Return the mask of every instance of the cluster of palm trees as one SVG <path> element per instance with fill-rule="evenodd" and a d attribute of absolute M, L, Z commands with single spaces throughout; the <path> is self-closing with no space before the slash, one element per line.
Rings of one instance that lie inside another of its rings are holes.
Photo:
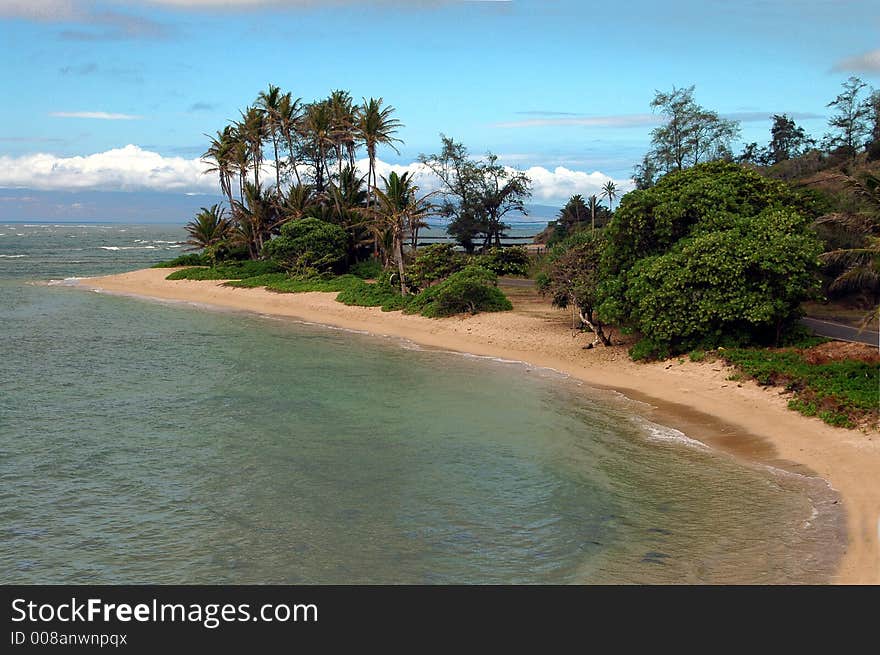
<path fill-rule="evenodd" d="M 582 195 L 578 194 L 571 196 L 566 204 L 560 211 L 558 221 L 567 229 L 580 224 L 588 219 L 590 220 L 591 228 L 595 232 L 597 215 L 600 219 L 604 218 L 607 222 L 613 210 L 613 204 L 618 195 L 617 187 L 613 181 L 609 180 L 603 185 L 601 195 L 592 194 L 585 200 Z M 608 207 L 604 208 L 601 204 L 600 196 L 608 201 Z"/>
<path fill-rule="evenodd" d="M 880 177 L 869 173 L 860 178 L 847 177 L 845 181 L 861 205 L 860 211 L 829 214 L 820 218 L 816 223 L 839 229 L 850 238 L 851 242 L 847 247 L 839 247 L 824 253 L 820 258 L 836 273 L 828 288 L 832 292 L 861 292 L 865 294 L 872 308 L 864 317 L 862 323 L 863 328 L 880 319 Z"/>
<path fill-rule="evenodd" d="M 425 197 L 417 197 L 418 189 L 409 175 L 383 177 L 384 189 L 380 189 L 376 165 L 378 148 L 384 145 L 397 151 L 395 144 L 402 142 L 394 136 L 402 125 L 394 116 L 394 107 L 384 105 L 383 98 L 370 98 L 357 105 L 347 91 L 334 90 L 327 98 L 307 103 L 271 83 L 237 119 L 215 133 L 202 159 L 208 166 L 207 172 L 216 174 L 227 206 L 217 205 L 202 209 L 188 227 L 193 247 L 203 248 L 226 244 L 247 248 L 250 257 L 258 258 L 264 244 L 285 222 L 309 216 L 337 224 L 348 232 L 350 262 L 369 253 L 382 256 L 384 264 L 402 260 L 403 234 L 417 234 L 431 208 Z M 356 170 L 358 150 L 365 150 L 369 168 L 363 177 Z"/>

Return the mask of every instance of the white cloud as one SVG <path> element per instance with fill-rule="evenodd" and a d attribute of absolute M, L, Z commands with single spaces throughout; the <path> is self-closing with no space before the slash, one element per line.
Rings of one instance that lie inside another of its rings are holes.
<path fill-rule="evenodd" d="M 97 111 L 84 111 L 82 112 L 50 112 L 49 116 L 53 117 L 64 118 L 99 119 L 100 120 L 138 120 L 143 118 L 142 116 L 117 113 L 112 113 Z"/>
<path fill-rule="evenodd" d="M 569 169 L 558 165 L 552 171 L 542 167 L 530 167 L 523 172 L 532 180 L 533 201 L 552 202 L 563 202 L 576 193 L 586 197 L 594 194 L 601 195 L 603 186 L 610 180 L 614 183 L 620 195 L 633 189 L 634 185 L 632 179 L 615 179 L 598 171 L 588 172 Z"/>
<path fill-rule="evenodd" d="M 186 159 L 179 157 L 164 157 L 157 153 L 144 150 L 134 145 L 86 156 L 60 157 L 49 154 L 36 154 L 17 157 L 0 156 L 0 187 L 27 188 L 43 190 L 178 191 L 196 191 L 217 192 L 216 178 L 204 174 L 205 165 L 197 159 Z"/>
<path fill-rule="evenodd" d="M 61 157 L 50 154 L 35 154 L 16 157 L 0 156 L 0 188 L 25 188 L 43 190 L 160 191 L 167 192 L 220 194 L 215 174 L 205 174 L 206 165 L 199 158 L 167 157 L 134 145 L 85 156 Z M 533 203 L 562 203 L 572 194 L 588 195 L 601 193 L 601 188 L 608 180 L 613 180 L 621 193 L 632 189 L 632 180 L 614 179 L 604 173 L 580 171 L 560 166 L 550 169 L 540 166 L 534 166 L 523 170 L 532 180 Z M 439 181 L 425 166 L 417 162 L 406 164 L 392 164 L 379 160 L 377 164 L 377 175 L 387 177 L 392 170 L 400 174 L 410 171 L 424 194 L 439 189 Z M 265 162 L 261 174 L 263 180 L 274 181 L 272 162 Z M 367 159 L 357 161 L 357 168 L 365 175 L 367 168 Z"/>
<path fill-rule="evenodd" d="M 833 66 L 832 70 L 839 72 L 857 72 L 876 73 L 880 72 L 880 49 L 876 49 L 871 51 L 844 59 L 838 62 Z"/>
<path fill-rule="evenodd" d="M 601 195 L 603 186 L 609 181 L 613 181 L 621 194 L 633 189 L 634 185 L 632 179 L 616 179 L 599 171 L 589 172 L 570 169 L 559 165 L 551 170 L 542 166 L 534 166 L 524 169 L 515 169 L 508 166 L 507 171 L 521 170 L 531 179 L 532 202 L 545 203 L 560 203 L 566 201 L 571 195 L 580 194 L 586 197 L 593 194 Z M 423 165 L 417 162 L 406 165 L 392 165 L 379 160 L 377 164 L 377 175 L 386 177 L 392 170 L 400 174 L 410 172 L 423 194 L 440 188 L 439 180 Z M 359 170 L 366 174 L 367 166 L 367 159 L 356 162 Z"/>

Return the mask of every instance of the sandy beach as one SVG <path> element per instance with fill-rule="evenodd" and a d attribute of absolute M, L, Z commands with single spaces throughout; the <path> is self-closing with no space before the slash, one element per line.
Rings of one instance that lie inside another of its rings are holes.
<path fill-rule="evenodd" d="M 631 362 L 624 347 L 582 349 L 587 337 L 572 332 L 570 312 L 552 309 L 547 302 L 513 294 L 514 312 L 436 319 L 382 312 L 380 308 L 349 307 L 335 301 L 335 293 L 278 294 L 261 289 L 234 289 L 215 281 L 167 281 L 168 269 L 147 269 L 80 281 L 81 286 L 103 292 L 204 305 L 274 315 L 406 339 L 428 347 L 522 361 L 563 372 L 591 386 L 613 389 L 655 407 L 648 416 L 654 421 L 677 428 L 689 436 L 731 454 L 796 472 L 823 477 L 840 495 L 846 512 L 848 545 L 834 582 L 846 584 L 880 584 L 880 434 L 831 427 L 816 418 L 809 418 L 787 409 L 787 397 L 777 389 L 727 380 L 731 372 L 717 362 L 694 363 L 680 360 L 646 364 Z"/>

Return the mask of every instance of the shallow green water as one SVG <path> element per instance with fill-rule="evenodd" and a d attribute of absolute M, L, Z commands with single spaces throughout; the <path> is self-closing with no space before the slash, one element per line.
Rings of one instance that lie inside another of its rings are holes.
<path fill-rule="evenodd" d="M 644 423 L 631 403 L 522 365 L 421 350 L 403 342 L 269 318 L 112 296 L 39 282 L 136 268 L 175 255 L 179 230 L 150 227 L 0 227 L 0 457 L 0 567 L 4 582 L 310 583 L 425 582 L 753 582 L 826 580 L 840 550 L 840 517 L 826 509 L 832 496 L 822 482 L 743 465 L 685 442 L 677 432 Z"/>

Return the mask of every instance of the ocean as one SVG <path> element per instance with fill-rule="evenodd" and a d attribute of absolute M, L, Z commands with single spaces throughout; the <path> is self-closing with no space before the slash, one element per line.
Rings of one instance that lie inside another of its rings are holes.
<path fill-rule="evenodd" d="M 755 583 L 828 581 L 843 550 L 842 517 L 825 482 L 735 460 L 641 417 L 640 404 L 527 365 L 423 349 L 408 342 L 256 315 L 97 293 L 72 286 L 73 279 L 141 268 L 182 253 L 183 230 L 173 226 L 0 224 L 0 564 L 4 583 Z"/>

